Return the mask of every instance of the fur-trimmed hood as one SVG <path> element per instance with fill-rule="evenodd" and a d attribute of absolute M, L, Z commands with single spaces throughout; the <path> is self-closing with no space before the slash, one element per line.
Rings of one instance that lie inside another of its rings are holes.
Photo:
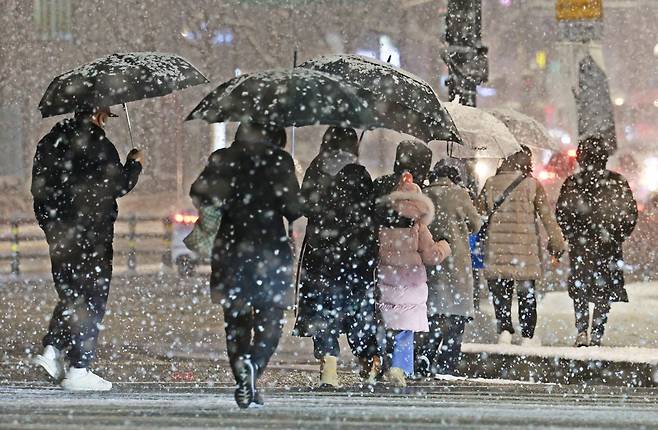
<path fill-rule="evenodd" d="M 432 200 L 420 192 L 408 191 L 395 191 L 380 199 L 385 201 L 387 205 L 395 209 L 398 214 L 403 217 L 419 221 L 425 225 L 429 225 L 434 218 L 435 208 Z"/>

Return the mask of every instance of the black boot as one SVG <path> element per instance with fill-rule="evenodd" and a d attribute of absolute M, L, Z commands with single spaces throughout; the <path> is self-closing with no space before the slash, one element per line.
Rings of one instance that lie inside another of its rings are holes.
<path fill-rule="evenodd" d="M 248 408 L 252 402 L 253 403 L 256 396 L 256 371 L 255 366 L 249 358 L 244 358 L 237 364 L 238 372 L 238 376 L 237 381 L 238 385 L 235 391 L 235 399 L 239 408 L 244 409 Z"/>

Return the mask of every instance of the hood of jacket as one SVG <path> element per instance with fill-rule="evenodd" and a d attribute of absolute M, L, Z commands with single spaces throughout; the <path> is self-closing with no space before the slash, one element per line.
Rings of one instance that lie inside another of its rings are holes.
<path fill-rule="evenodd" d="M 356 155 L 342 150 L 338 150 L 323 154 L 318 160 L 318 168 L 321 173 L 334 177 L 347 165 L 356 163 L 357 159 Z"/>
<path fill-rule="evenodd" d="M 434 218 L 435 208 L 431 199 L 419 192 L 401 191 L 394 191 L 384 198 L 390 206 L 394 208 L 399 215 L 422 223 L 426 225 L 430 224 Z"/>

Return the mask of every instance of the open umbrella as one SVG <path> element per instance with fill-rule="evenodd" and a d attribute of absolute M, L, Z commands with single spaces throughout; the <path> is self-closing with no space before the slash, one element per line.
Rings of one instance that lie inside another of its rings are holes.
<path fill-rule="evenodd" d="M 562 149 L 559 143 L 549 135 L 548 130 L 539 122 L 531 117 L 512 109 L 502 108 L 495 108 L 493 109 L 486 109 L 486 111 L 504 123 L 505 125 L 518 142 L 533 148 L 542 150 L 559 151 Z"/>
<path fill-rule="evenodd" d="M 130 122 L 125 103 L 138 100 L 162 96 L 192 86 L 209 82 L 198 70 L 182 57 L 175 55 L 151 52 L 141 53 L 117 53 L 95 60 L 56 77 L 49 85 L 39 104 L 39 109 L 43 118 L 78 111 L 93 111 L 96 107 L 124 104 L 130 130 Z"/>
<path fill-rule="evenodd" d="M 455 102 L 443 103 L 455 123 L 464 145 L 449 145 L 449 155 L 459 158 L 504 158 L 521 150 L 519 143 L 508 129 L 505 124 L 489 113 L 481 109 L 462 105 Z"/>
<path fill-rule="evenodd" d="M 437 140 L 460 142 L 459 132 L 430 85 L 415 75 L 386 63 L 364 57 L 353 55 L 333 55 L 317 57 L 302 63 L 299 67 L 325 72 L 339 77 L 344 82 L 357 89 L 357 94 L 367 101 L 376 120 L 370 128 L 381 127 L 412 135 L 426 142 Z"/>
<path fill-rule="evenodd" d="M 359 128 L 367 127 L 374 121 L 366 103 L 359 97 L 353 89 L 336 78 L 328 74 L 312 70 L 296 68 L 284 70 L 272 70 L 238 76 L 222 84 L 204 98 L 188 116 L 186 120 L 201 119 L 211 123 L 230 121 L 277 125 L 281 127 L 314 125 L 319 124 Z"/>

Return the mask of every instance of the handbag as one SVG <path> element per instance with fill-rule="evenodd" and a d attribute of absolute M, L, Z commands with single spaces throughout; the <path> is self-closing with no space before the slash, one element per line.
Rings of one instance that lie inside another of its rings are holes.
<path fill-rule="evenodd" d="M 183 240 L 186 247 L 194 252 L 202 258 L 210 259 L 215 239 L 221 223 L 222 215 L 222 209 L 217 206 L 209 205 L 211 206 L 201 206 L 199 209 L 199 216 L 192 230 Z"/>
<path fill-rule="evenodd" d="M 486 253 L 484 247 L 488 235 L 488 231 L 492 217 L 497 210 L 518 185 L 526 179 L 526 175 L 522 174 L 514 180 L 494 201 L 494 203 L 491 209 L 488 213 L 484 222 L 478 232 L 469 236 L 469 242 L 471 249 L 471 255 L 473 267 L 475 269 L 480 269 L 484 268 L 484 258 Z"/>

